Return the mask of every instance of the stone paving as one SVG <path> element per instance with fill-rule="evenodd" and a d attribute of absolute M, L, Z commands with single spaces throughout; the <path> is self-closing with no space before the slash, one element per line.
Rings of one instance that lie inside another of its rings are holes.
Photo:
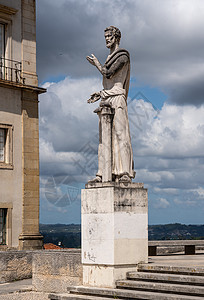
<path fill-rule="evenodd" d="M 15 281 L 13 282 L 0 284 L 0 295 L 9 293 L 25 291 L 32 291 L 32 279 L 24 279 L 26 280 Z"/>
<path fill-rule="evenodd" d="M 172 266 L 176 265 L 176 266 L 195 267 L 203 267 L 204 269 L 204 251 L 197 251 L 198 253 L 194 255 L 173 254 L 166 255 L 154 256 L 149 257 L 149 263 L 157 264 L 158 265 L 167 265 Z"/>

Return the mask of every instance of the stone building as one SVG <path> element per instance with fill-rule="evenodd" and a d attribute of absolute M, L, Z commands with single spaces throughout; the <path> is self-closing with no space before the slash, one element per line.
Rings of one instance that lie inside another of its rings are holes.
<path fill-rule="evenodd" d="M 36 29 L 35 0 L 0 0 L 0 250 L 5 248 L 30 249 L 37 249 L 42 247 L 42 237 L 39 233 L 39 139 L 38 104 L 38 95 L 46 91 L 38 86 L 38 81 L 36 73 Z"/>

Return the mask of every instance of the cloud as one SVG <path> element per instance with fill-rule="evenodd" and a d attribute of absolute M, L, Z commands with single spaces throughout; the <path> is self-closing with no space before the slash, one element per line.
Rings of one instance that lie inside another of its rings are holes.
<path fill-rule="evenodd" d="M 176 205 L 182 205 L 183 203 L 183 201 L 178 198 L 174 198 L 174 200 L 173 200 Z"/>
<path fill-rule="evenodd" d="M 166 103 L 161 109 L 156 111 L 149 102 L 142 100 L 128 99 L 128 106 L 132 142 L 137 182 L 143 182 L 149 190 L 149 202 L 152 210 L 164 207 L 168 210 L 169 219 L 175 215 L 177 205 L 182 209 L 185 219 L 189 215 L 185 215 L 186 210 L 192 208 L 202 211 L 203 200 L 204 144 L 204 104 L 200 108 L 191 105 L 183 106 Z M 58 198 L 60 206 L 67 205 L 67 187 L 72 186 L 78 189 L 84 188 L 86 181 L 95 176 L 97 169 L 98 123 L 98 117 L 93 112 L 99 103 L 89 105 L 86 101 L 91 93 L 101 89 L 101 84 L 99 78 L 81 78 L 75 79 L 68 77 L 58 83 L 48 82 L 44 84 L 48 89 L 48 93 L 40 95 L 40 146 L 41 198 L 46 202 L 47 197 L 55 203 Z M 70 216 L 73 208 L 79 205 L 79 201 L 70 205 L 69 212 Z M 57 186 L 50 192 L 49 188 L 53 178 Z M 47 218 L 44 211 L 43 218 Z M 53 213 L 55 205 L 51 208 Z M 46 205 L 41 208 L 46 210 Z"/>
<path fill-rule="evenodd" d="M 87 104 L 87 100 L 92 92 L 101 90 L 101 82 L 96 78 L 83 78 L 78 80 L 68 77 L 57 83 L 44 83 L 48 90 L 48 92 L 40 97 L 40 146 L 41 168 L 41 175 L 49 175 L 58 174 L 58 176 L 77 175 L 75 180 L 87 181 L 88 172 L 82 174 L 86 159 L 94 163 L 89 166 L 89 171 L 92 167 L 97 168 L 98 129 L 98 119 L 97 115 L 93 114 L 93 110 L 97 107 L 97 103 L 92 105 Z"/>
<path fill-rule="evenodd" d="M 120 27 L 122 34 L 121 47 L 125 47 L 130 51 L 132 64 L 131 71 L 132 77 L 135 77 L 137 86 L 143 84 L 161 88 L 168 96 L 170 102 L 181 104 L 192 104 L 198 106 L 204 102 L 204 87 L 203 83 L 204 71 L 204 41 L 201 30 L 204 26 L 204 2 L 200 0 L 195 1 L 187 0 L 167 1 L 159 0 L 151 1 L 129 0 L 125 1 L 121 0 L 108 1 L 92 0 L 77 1 L 71 0 L 43 0 L 38 2 L 37 17 L 38 73 L 41 82 L 51 78 L 59 78 L 69 76 L 76 78 L 96 76 L 98 71 L 89 64 L 84 57 L 93 52 L 103 64 L 108 53 L 105 47 L 103 30 L 111 24 Z"/>
<path fill-rule="evenodd" d="M 144 124 L 146 130 L 145 131 L 142 137 L 142 141 L 144 146 L 138 149 L 139 154 L 145 152 L 146 154 L 150 153 L 161 158 L 165 158 L 166 157 L 175 159 L 178 158 L 183 158 L 202 157 L 203 155 L 204 121 L 203 123 L 204 106 L 197 108 L 193 106 L 180 107 L 175 105 L 164 104 L 163 108 L 157 118 L 150 119 L 149 124 Z"/>
<path fill-rule="evenodd" d="M 158 199 L 156 203 L 154 205 L 155 208 L 162 209 L 166 209 L 169 205 L 170 207 L 170 203 L 164 198 L 159 198 L 161 199 Z"/>
<path fill-rule="evenodd" d="M 165 104 L 159 112 L 154 110 L 151 104 L 141 99 L 137 100 L 129 101 L 128 107 L 135 165 L 137 173 L 137 179 L 153 186 L 155 192 L 163 190 L 163 192 L 176 193 L 177 189 L 197 189 L 203 185 L 204 157 L 203 149 L 204 147 L 204 123 L 203 119 L 204 111 L 204 105 L 199 108 L 191 105 L 185 106 L 178 106 L 174 104 Z M 88 105 L 86 100 L 93 91 L 99 91 L 101 87 L 100 81 L 96 78 L 88 78 L 74 79 L 67 77 L 63 81 L 51 84 L 47 83 L 48 88 L 48 92 L 40 97 L 40 132 L 41 174 L 57 174 L 60 176 L 70 174 L 74 176 L 79 180 L 87 180 L 88 176 L 94 176 L 97 166 L 98 128 L 98 116 L 92 113 L 98 104 Z"/>
<path fill-rule="evenodd" d="M 156 193 L 165 193 L 171 195 L 177 194 L 179 191 L 178 189 L 172 188 L 162 188 L 164 189 L 157 187 L 155 187 L 154 190 Z M 177 199 L 176 197 L 175 199 Z"/>

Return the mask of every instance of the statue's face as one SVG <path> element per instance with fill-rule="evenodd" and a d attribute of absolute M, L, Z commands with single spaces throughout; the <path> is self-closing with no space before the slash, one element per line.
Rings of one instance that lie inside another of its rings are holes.
<path fill-rule="evenodd" d="M 105 33 L 106 47 L 108 48 L 112 48 L 113 46 L 116 42 L 115 36 L 111 30 L 110 31 L 106 31 Z"/>

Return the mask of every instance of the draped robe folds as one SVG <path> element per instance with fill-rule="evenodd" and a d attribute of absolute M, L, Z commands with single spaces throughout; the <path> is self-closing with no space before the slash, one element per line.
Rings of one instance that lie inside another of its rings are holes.
<path fill-rule="evenodd" d="M 120 178 L 120 177 L 124 175 L 128 175 L 131 179 L 135 177 L 133 158 L 129 126 L 127 106 L 127 98 L 129 86 L 130 70 L 130 65 L 129 54 L 126 50 L 122 49 L 118 49 L 111 55 L 109 55 L 103 68 L 106 68 L 106 75 L 103 75 L 103 85 L 104 89 L 100 93 L 102 102 L 105 102 L 111 105 L 114 110 L 114 113 L 112 125 L 112 175 Z M 102 145 L 100 140 L 99 145 L 99 156 L 98 171 L 97 175 L 102 177 L 102 171 L 104 167 L 105 162 L 103 158 L 103 142 Z M 99 124 L 99 128 L 101 127 Z"/>

